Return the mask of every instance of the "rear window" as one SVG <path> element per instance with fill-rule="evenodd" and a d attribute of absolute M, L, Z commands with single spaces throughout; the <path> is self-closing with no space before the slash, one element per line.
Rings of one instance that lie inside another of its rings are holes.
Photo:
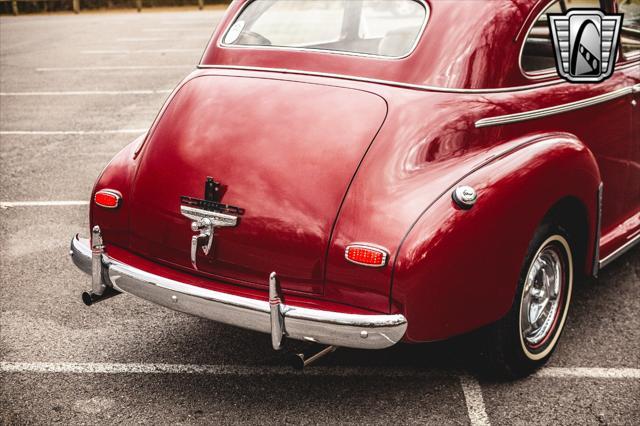
<path fill-rule="evenodd" d="M 235 46 L 315 50 L 396 58 L 407 56 L 414 49 L 425 26 L 428 16 L 428 10 L 423 2 L 416 0 L 254 0 L 245 6 L 225 34 L 222 41 L 222 45 Z"/>

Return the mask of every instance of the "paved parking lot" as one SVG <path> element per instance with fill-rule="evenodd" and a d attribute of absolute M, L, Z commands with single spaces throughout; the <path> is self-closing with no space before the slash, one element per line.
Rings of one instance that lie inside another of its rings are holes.
<path fill-rule="evenodd" d="M 484 380 L 471 355 L 469 339 L 430 345 L 397 347 L 375 353 L 341 349 L 319 365 L 301 373 L 289 369 L 284 355 L 272 352 L 268 336 L 225 326 L 159 308 L 125 295 L 87 309 L 80 301 L 80 292 L 90 284 L 70 263 L 67 253 L 71 234 L 88 231 L 86 200 L 97 175 L 114 154 L 149 126 L 169 91 L 194 67 L 221 13 L 221 11 L 125 13 L 7 17 L 0 18 L 0 396 L 0 421 L 4 424 L 43 423 L 148 423 L 152 424 L 242 422 L 265 423 L 586 424 L 639 424 L 640 412 L 640 249 L 635 249 L 602 272 L 599 282 L 578 288 L 563 339 L 549 366 L 533 377 L 510 384 Z"/>

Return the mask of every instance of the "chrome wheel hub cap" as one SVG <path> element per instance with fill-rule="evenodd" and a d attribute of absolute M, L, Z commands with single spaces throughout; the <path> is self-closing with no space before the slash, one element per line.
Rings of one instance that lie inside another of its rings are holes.
<path fill-rule="evenodd" d="M 527 346 L 535 346 L 541 344 L 548 336 L 553 328 L 561 305 L 561 294 L 564 282 L 564 264 L 558 248 L 554 245 L 550 245 L 541 250 L 533 261 L 524 284 L 523 297 L 520 312 L 521 333 Z"/>

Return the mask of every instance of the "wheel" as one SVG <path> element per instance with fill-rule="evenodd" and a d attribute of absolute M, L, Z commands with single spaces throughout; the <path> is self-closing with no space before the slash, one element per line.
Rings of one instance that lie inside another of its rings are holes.
<path fill-rule="evenodd" d="M 545 224 L 538 229 L 531 243 L 522 270 L 512 308 L 504 318 L 490 328 L 485 352 L 492 373 L 503 377 L 514 378 L 526 376 L 546 363 L 555 349 L 565 324 L 572 294 L 574 279 L 574 257 L 570 238 L 563 228 L 557 225 Z"/>

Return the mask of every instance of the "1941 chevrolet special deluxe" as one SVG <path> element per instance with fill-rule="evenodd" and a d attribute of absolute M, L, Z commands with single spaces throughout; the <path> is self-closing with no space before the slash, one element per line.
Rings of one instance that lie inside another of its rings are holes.
<path fill-rule="evenodd" d="M 382 349 L 398 343 L 438 341 L 479 329 L 487 330 L 485 354 L 497 370 L 515 376 L 526 375 L 548 360 L 565 325 L 574 285 L 597 272 L 640 240 L 640 43 L 637 1 L 429 0 L 234 0 L 214 34 L 197 69 L 175 89 L 146 135 L 131 143 L 112 160 L 95 183 L 90 211 L 91 237 L 71 239 L 71 256 L 78 268 L 92 276 L 92 289 L 82 295 L 87 306 L 121 293 L 128 293 L 172 309 L 269 334 L 276 350 L 289 338 L 336 347 Z M 598 84 L 571 84 L 558 76 L 546 13 L 585 7 L 598 8 L 607 13 L 625 13 L 613 75 Z"/>

